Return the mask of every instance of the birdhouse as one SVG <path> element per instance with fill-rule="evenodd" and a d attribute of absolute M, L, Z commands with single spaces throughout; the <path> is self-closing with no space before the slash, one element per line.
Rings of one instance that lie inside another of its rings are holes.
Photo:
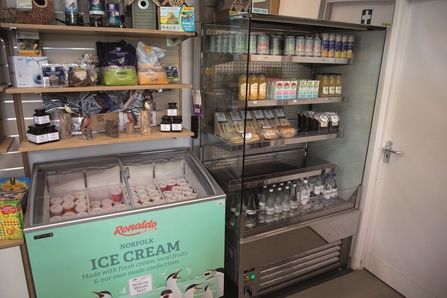
<path fill-rule="evenodd" d="M 152 0 L 134 0 L 132 3 L 132 27 L 140 29 L 150 29 L 157 30 L 157 22 L 156 18 L 157 14 L 157 8 L 155 4 Z"/>

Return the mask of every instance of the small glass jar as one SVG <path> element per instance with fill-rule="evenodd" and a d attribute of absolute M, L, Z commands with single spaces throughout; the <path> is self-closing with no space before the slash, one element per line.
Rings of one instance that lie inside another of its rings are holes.
<path fill-rule="evenodd" d="M 171 118 L 170 116 L 163 116 L 160 125 L 160 131 L 163 132 L 170 132 L 172 131 Z"/>
<path fill-rule="evenodd" d="M 34 110 L 36 112 L 33 114 L 34 124 L 37 126 L 48 126 L 50 123 L 50 118 L 48 114 L 46 113 L 45 108 L 39 108 Z"/>
<path fill-rule="evenodd" d="M 49 126 L 48 127 L 48 142 L 60 141 L 59 140 L 59 134 L 58 130 L 57 130 L 55 125 L 51 125 Z"/>
<path fill-rule="evenodd" d="M 178 114 L 177 103 L 175 102 L 170 102 L 169 104 L 168 102 L 167 115 L 168 116 L 178 116 Z"/>
<path fill-rule="evenodd" d="M 35 125 L 30 125 L 32 126 L 28 126 L 27 137 L 29 142 L 35 143 L 36 144 L 40 144 L 47 143 L 48 141 L 48 127 L 37 126 Z"/>
<path fill-rule="evenodd" d="M 172 125 L 171 123 L 172 131 L 173 132 L 181 132 L 183 128 L 182 125 L 182 116 L 174 116 L 172 119 Z"/>

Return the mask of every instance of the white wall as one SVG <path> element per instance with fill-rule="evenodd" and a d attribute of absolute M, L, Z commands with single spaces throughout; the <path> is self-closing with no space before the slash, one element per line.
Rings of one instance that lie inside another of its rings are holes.
<path fill-rule="evenodd" d="M 308 18 L 312 18 L 316 19 L 318 16 L 320 5 L 320 1 L 314 0 L 281 0 L 280 3 L 279 10 L 278 14 L 281 15 L 299 17 Z"/>

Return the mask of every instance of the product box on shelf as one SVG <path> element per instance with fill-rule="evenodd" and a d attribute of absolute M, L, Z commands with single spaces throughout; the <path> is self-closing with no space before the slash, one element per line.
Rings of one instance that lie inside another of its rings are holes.
<path fill-rule="evenodd" d="M 171 31 L 190 32 L 194 32 L 194 7 L 159 7 L 159 29 L 162 30 Z"/>
<path fill-rule="evenodd" d="M 11 56 L 7 59 L 9 60 L 9 65 L 11 82 L 14 87 L 41 87 L 42 83 L 41 66 L 48 63 L 48 58 L 45 56 Z"/>
<path fill-rule="evenodd" d="M 6 178 L 0 179 L 0 239 L 23 239 L 23 235 L 22 231 L 23 227 L 23 208 L 26 204 L 29 186 L 29 178 L 25 177 L 19 178 Z"/>

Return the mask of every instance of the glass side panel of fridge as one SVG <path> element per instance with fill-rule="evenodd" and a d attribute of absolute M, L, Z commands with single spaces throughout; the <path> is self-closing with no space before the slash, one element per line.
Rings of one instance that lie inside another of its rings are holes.
<path fill-rule="evenodd" d="M 50 223 L 66 222 L 78 219 L 91 219 L 95 217 L 113 213 L 119 214 L 127 210 L 134 210 L 148 207 L 187 202 L 203 198 L 222 196 L 222 192 L 216 184 L 207 174 L 205 169 L 192 154 L 189 149 L 176 149 L 164 151 L 101 157 L 43 163 L 34 165 L 33 181 L 27 227 L 41 226 Z"/>
<path fill-rule="evenodd" d="M 229 228 L 237 235 L 242 238 L 354 208 L 357 204 L 358 186 L 362 184 L 362 180 L 378 83 L 385 31 L 360 32 L 320 29 L 303 26 L 293 32 L 293 26 L 285 26 L 281 29 L 251 23 L 249 28 L 243 21 L 225 26 L 212 24 L 204 26 L 202 65 L 202 86 L 204 101 L 204 115 L 201 138 L 202 160 L 228 196 L 226 221 Z"/>

